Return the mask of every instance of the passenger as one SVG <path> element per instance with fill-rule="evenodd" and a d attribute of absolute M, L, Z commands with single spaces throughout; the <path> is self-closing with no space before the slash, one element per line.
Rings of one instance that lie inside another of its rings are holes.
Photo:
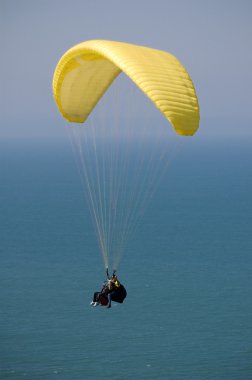
<path fill-rule="evenodd" d="M 109 291 L 108 285 L 106 281 L 105 281 L 101 290 L 102 291 L 96 292 L 95 292 L 93 296 L 93 300 L 91 301 L 90 305 L 95 307 L 101 304 L 103 305 L 107 305 L 107 295 Z"/>

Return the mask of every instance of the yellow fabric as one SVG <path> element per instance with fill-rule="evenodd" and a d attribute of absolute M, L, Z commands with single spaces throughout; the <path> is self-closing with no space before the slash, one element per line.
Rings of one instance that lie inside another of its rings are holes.
<path fill-rule="evenodd" d="M 117 279 L 114 283 L 114 284 L 116 287 L 120 287 L 120 283 Z"/>
<path fill-rule="evenodd" d="M 100 40 L 94 40 L 81 43 L 73 47 L 62 56 L 55 70 L 53 81 L 53 89 L 54 97 L 60 111 L 64 118 L 71 122 L 81 123 L 85 121 L 99 100 L 116 77 L 123 72 L 147 95 L 170 122 L 178 134 L 185 135 L 193 135 L 199 127 L 199 106 L 193 83 L 188 73 L 176 57 L 166 52 L 150 48 L 119 42 Z"/>

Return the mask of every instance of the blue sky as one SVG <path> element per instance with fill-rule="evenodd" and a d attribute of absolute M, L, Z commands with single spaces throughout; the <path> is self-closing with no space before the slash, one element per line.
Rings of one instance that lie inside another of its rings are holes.
<path fill-rule="evenodd" d="M 78 0 L 0 0 L 0 28 L 2 52 L 0 64 L 1 96 L 1 117 L 0 138 L 5 136 L 30 137 L 51 136 L 60 133 L 51 125 L 63 122 L 52 97 L 51 84 L 54 69 L 61 55 L 74 44 L 91 39 L 108 39 L 144 45 L 168 51 L 178 57 L 190 73 L 195 85 L 201 108 L 201 136 L 252 136 L 252 90 L 252 51 L 251 47 L 252 31 L 252 2 L 248 0 L 211 0 L 180 0 L 174 1 L 166 0 L 129 0 L 125 1 L 105 0 L 90 1 Z"/>

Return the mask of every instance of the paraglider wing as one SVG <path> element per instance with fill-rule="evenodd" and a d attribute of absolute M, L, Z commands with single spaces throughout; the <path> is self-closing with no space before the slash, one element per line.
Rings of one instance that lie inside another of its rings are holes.
<path fill-rule="evenodd" d="M 84 122 L 104 93 L 118 75 L 123 72 L 146 94 L 170 122 L 178 134 L 185 135 L 192 135 L 197 131 L 199 124 L 199 106 L 193 83 L 189 75 L 177 58 L 166 52 L 159 50 L 125 43 L 101 40 L 94 40 L 78 44 L 66 52 L 59 62 L 54 73 L 53 86 L 54 97 L 61 113 L 68 121 L 80 123 Z"/>

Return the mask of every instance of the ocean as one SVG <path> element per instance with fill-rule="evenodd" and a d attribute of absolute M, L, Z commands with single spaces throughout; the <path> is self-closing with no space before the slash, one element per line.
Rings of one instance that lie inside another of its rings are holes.
<path fill-rule="evenodd" d="M 0 301 L 1 309 L 0 332 L 0 379 L 54 380 L 98 380 L 103 379 L 118 380 L 139 379 L 164 380 L 168 379 L 205 380 L 215 379 L 252 380 L 252 151 L 251 142 L 241 139 L 194 138 L 184 145 L 163 179 L 143 217 L 140 226 L 129 243 L 118 271 L 119 278 L 129 293 L 123 304 L 113 304 L 111 309 L 99 307 L 94 308 L 89 305 L 94 291 L 99 290 L 105 277 L 104 270 L 88 208 L 85 202 L 69 141 L 5 140 L 0 142 L 0 222 L 1 230 Z"/>

